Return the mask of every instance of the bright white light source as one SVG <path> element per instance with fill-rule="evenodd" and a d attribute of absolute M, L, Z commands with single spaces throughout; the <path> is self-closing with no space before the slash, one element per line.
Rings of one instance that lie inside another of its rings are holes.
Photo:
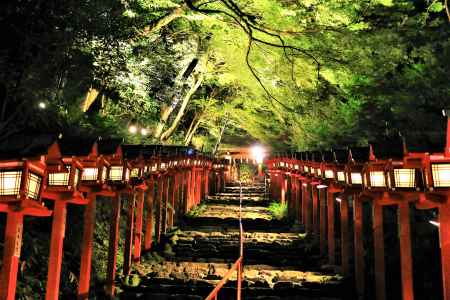
<path fill-rule="evenodd" d="M 325 170 L 325 178 L 332 179 L 330 178 L 334 178 L 334 174 L 333 170 Z"/>
<path fill-rule="evenodd" d="M 264 156 L 264 150 L 261 146 L 257 145 L 256 145 L 251 148 L 252 155 L 258 164 L 261 164 L 263 162 Z"/>
<path fill-rule="evenodd" d="M 2 171 L 0 174 L 0 195 L 17 195 L 19 194 L 21 178 L 22 176 L 22 171 Z"/>
<path fill-rule="evenodd" d="M 371 171 L 370 174 L 370 183 L 371 187 L 384 187 L 386 186 L 386 182 L 384 172 L 382 171 Z"/>
<path fill-rule="evenodd" d="M 340 203 L 342 200 L 342 199 L 338 197 L 337 196 L 336 201 Z"/>
<path fill-rule="evenodd" d="M 434 187 L 450 187 L 450 164 L 446 163 L 447 164 L 432 164 L 432 168 L 433 182 Z"/>
<path fill-rule="evenodd" d="M 137 126 L 135 125 L 130 125 L 128 129 L 131 134 L 136 134 L 138 130 Z"/>
<path fill-rule="evenodd" d="M 123 178 L 123 166 L 112 166 L 110 169 L 109 176 L 109 180 L 116 181 L 121 181 Z"/>
<path fill-rule="evenodd" d="M 414 188 L 415 186 L 415 169 L 394 169 L 394 173 L 395 187 L 398 188 Z"/>
<path fill-rule="evenodd" d="M 351 173 L 351 183 L 354 184 L 362 184 L 362 178 L 361 173 Z"/>
<path fill-rule="evenodd" d="M 85 168 L 83 171 L 82 176 L 82 180 L 85 181 L 92 181 L 97 180 L 98 170 L 97 168 Z"/>
<path fill-rule="evenodd" d="M 148 134 L 148 130 L 146 128 L 142 128 L 141 131 L 141 135 L 146 136 Z"/>
<path fill-rule="evenodd" d="M 440 225 L 440 223 L 436 221 L 432 220 L 430 220 L 429 223 L 437 227 L 441 226 Z"/>
<path fill-rule="evenodd" d="M 345 180 L 345 173 L 342 171 L 338 171 L 337 173 L 338 181 L 340 182 L 344 182 Z"/>
<path fill-rule="evenodd" d="M 317 189 L 324 189 L 328 187 L 328 186 L 323 184 L 319 184 L 318 186 L 317 184 Z"/>
<path fill-rule="evenodd" d="M 41 109 L 45 109 L 46 107 L 46 103 L 41 101 L 41 102 L 38 103 L 38 107 Z"/>

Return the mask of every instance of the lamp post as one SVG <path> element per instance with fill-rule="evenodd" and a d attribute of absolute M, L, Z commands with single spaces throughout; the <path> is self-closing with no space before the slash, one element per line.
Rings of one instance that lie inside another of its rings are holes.
<path fill-rule="evenodd" d="M 53 217 L 48 268 L 46 291 L 46 300 L 59 299 L 59 291 L 61 267 L 63 255 L 63 246 L 65 234 L 67 207 L 68 204 L 86 205 L 87 201 L 82 193 L 78 190 L 83 169 L 83 166 L 77 157 L 81 157 L 87 155 L 92 146 L 89 142 L 87 147 L 85 141 L 76 141 L 79 147 L 75 147 L 75 142 L 66 139 L 58 141 L 51 148 L 61 147 L 61 152 L 55 151 L 50 151 L 47 157 L 48 175 L 47 185 L 42 194 L 43 197 L 54 201 Z"/>
<path fill-rule="evenodd" d="M 51 211 L 46 208 L 41 201 L 41 193 L 45 185 L 46 179 L 46 170 L 45 157 L 50 150 L 46 144 L 43 149 L 31 149 L 26 153 L 22 153 L 23 148 L 19 146 L 17 149 L 8 149 L 9 151 L 0 155 L 1 159 L 0 164 L 0 211 L 7 213 L 7 218 L 4 243 L 2 267 L 0 278 L 0 299 L 12 300 L 15 299 L 16 285 L 17 281 L 18 265 L 21 251 L 23 227 L 23 220 L 25 215 L 34 216 L 47 217 L 51 215 Z M 10 156 L 11 153 L 26 158 L 17 159 Z M 9 140 L 10 144 L 13 144 L 14 140 Z"/>

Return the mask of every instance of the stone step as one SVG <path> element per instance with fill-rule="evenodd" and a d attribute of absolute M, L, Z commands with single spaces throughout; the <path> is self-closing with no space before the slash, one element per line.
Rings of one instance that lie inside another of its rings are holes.
<path fill-rule="evenodd" d="M 244 252 L 245 262 L 251 264 L 263 264 L 281 266 L 292 265 L 310 268 L 317 268 L 317 263 L 318 257 L 310 254 L 312 249 L 305 240 L 305 235 L 287 232 L 281 233 L 253 232 L 254 233 L 244 232 Z M 171 252 L 166 258 L 175 261 L 217 262 L 231 260 L 238 256 L 239 250 L 239 232 L 212 232 L 190 231 L 184 231 L 171 238 Z"/>
<path fill-rule="evenodd" d="M 197 217 L 193 218 L 185 218 L 181 229 L 185 230 L 214 231 L 239 231 L 239 220 L 235 218 L 231 217 L 221 218 L 223 217 Z M 249 232 L 288 232 L 291 230 L 291 226 L 287 222 L 283 221 L 276 220 L 254 219 L 243 218 L 242 221 L 244 231 Z"/>
<path fill-rule="evenodd" d="M 206 228 L 211 228 L 215 231 L 222 231 L 235 230 L 239 229 L 239 205 L 223 204 L 208 204 L 198 216 L 185 218 L 182 226 L 184 230 L 188 230 L 198 228 L 202 230 Z M 242 209 L 242 221 L 245 231 L 260 231 L 277 232 L 290 231 L 287 221 L 274 219 L 267 207 L 261 206 L 244 206 Z"/>
<path fill-rule="evenodd" d="M 214 204 L 235 205 L 239 205 L 240 201 L 240 197 L 225 197 L 209 196 L 205 199 L 207 204 Z M 259 198 L 251 197 L 243 197 L 242 202 L 243 207 L 248 206 L 260 206 L 267 207 L 270 205 L 271 201 L 263 199 L 265 198 L 263 197 L 257 197 Z"/>
<path fill-rule="evenodd" d="M 152 296 L 169 297 L 160 299 L 198 299 L 194 296 L 206 297 L 220 280 L 229 271 L 230 263 L 225 264 L 197 263 L 187 262 L 181 263 L 163 262 L 157 264 L 136 266 L 136 275 L 140 280 L 139 284 L 133 287 L 127 286 L 121 286 L 124 292 L 120 295 L 120 299 L 157 299 Z M 339 276 L 331 273 L 303 271 L 297 268 L 276 268 L 265 265 L 244 265 L 244 272 L 242 288 L 242 299 L 343 299 L 345 288 L 343 279 Z M 235 299 L 236 291 L 236 273 L 234 273 L 220 295 L 220 299 Z M 188 298 L 179 298 L 183 296 Z"/>

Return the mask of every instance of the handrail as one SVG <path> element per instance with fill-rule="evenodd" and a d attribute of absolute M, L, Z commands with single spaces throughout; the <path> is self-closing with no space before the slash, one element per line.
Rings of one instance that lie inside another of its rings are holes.
<path fill-rule="evenodd" d="M 216 300 L 219 292 L 223 286 L 227 283 L 230 277 L 231 277 L 235 270 L 238 272 L 238 283 L 239 281 L 239 271 L 240 273 L 242 268 L 242 264 L 243 256 L 239 257 L 226 274 L 211 292 L 205 299 L 206 300 Z M 240 298 L 240 292 L 238 298 L 239 300 Z"/>
<path fill-rule="evenodd" d="M 240 246 L 239 250 L 240 256 L 235 262 L 230 269 L 216 286 L 204 300 L 217 300 L 218 294 L 224 285 L 226 284 L 233 273 L 236 269 L 237 275 L 237 300 L 241 300 L 241 294 L 243 266 L 243 248 L 244 234 L 242 222 L 242 184 L 239 180 L 240 190 L 240 194 L 239 217 L 239 232 L 240 230 L 239 241 Z"/>

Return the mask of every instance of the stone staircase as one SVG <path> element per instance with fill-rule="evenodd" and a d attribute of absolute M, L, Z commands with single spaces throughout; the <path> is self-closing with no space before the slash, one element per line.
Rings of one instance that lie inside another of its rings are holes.
<path fill-rule="evenodd" d="M 143 262 L 135 267 L 131 285 L 121 285 L 120 299 L 204 299 L 226 273 L 231 265 L 239 256 L 239 185 L 230 185 L 225 188 L 224 192 L 208 197 L 205 204 L 198 207 L 194 213 L 186 217 L 182 227 L 166 236 L 164 243 L 160 247 L 159 255 L 155 253 L 144 256 Z M 324 299 L 352 299 L 351 290 L 340 276 L 321 267 L 321 259 L 312 245 L 312 241 L 296 228 L 290 227 L 287 221 L 275 220 L 268 208 L 270 202 L 266 199 L 263 185 L 251 185 L 243 187 L 243 199 L 242 220 L 245 233 L 244 252 L 244 275 L 242 299 L 278 300 L 285 299 L 299 300 Z M 219 294 L 219 299 L 236 299 L 236 274 Z"/>

